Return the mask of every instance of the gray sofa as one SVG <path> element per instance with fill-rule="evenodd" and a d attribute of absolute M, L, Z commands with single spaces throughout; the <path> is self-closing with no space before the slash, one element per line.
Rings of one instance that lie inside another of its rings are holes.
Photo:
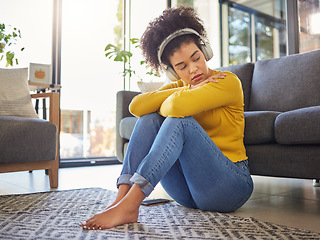
<path fill-rule="evenodd" d="M 238 75 L 243 85 L 245 107 L 245 121 L 246 121 L 244 138 L 251 174 L 256 175 L 313 179 L 320 179 L 320 50 L 307 53 L 293 55 L 281 58 L 259 61 L 255 63 L 250 63 L 220 68 L 217 70 L 230 71 Z M 137 119 L 129 113 L 128 106 L 131 99 L 140 92 L 120 91 L 117 95 L 117 114 L 116 119 L 117 141 L 117 158 L 122 161 L 135 123 Z"/>

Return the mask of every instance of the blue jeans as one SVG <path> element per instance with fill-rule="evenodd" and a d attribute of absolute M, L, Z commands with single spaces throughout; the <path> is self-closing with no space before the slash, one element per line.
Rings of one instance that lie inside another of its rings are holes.
<path fill-rule="evenodd" d="M 140 117 L 136 124 L 131 137 L 126 155 L 124 159 L 122 172 L 118 180 L 117 185 L 124 184 L 132 185 L 134 183 L 138 184 L 145 195 L 148 196 L 153 190 L 157 183 L 161 181 L 162 186 L 173 199 L 180 204 L 187 207 L 220 212 L 231 212 L 241 207 L 249 198 L 253 190 L 253 183 L 248 168 L 247 161 L 243 161 L 235 163 L 228 159 L 215 144 L 196 120 L 192 117 L 180 118 L 163 117 L 157 113 L 153 113 Z"/>

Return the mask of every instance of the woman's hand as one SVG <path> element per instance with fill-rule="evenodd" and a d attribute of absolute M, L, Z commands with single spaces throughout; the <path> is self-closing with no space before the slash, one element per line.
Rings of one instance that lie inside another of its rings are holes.
<path fill-rule="evenodd" d="M 205 84 L 211 82 L 218 83 L 219 81 L 215 79 L 223 79 L 228 75 L 225 73 L 219 73 L 214 75 L 213 75 L 198 84 L 194 85 L 191 85 L 189 89 L 192 90 L 204 85 Z"/>

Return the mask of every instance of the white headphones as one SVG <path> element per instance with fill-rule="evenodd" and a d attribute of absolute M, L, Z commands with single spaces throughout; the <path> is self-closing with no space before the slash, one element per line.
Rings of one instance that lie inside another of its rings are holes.
<path fill-rule="evenodd" d="M 161 44 L 158 49 L 158 59 L 161 67 L 165 72 L 167 76 L 171 81 L 175 81 L 180 79 L 180 78 L 173 68 L 162 63 L 161 58 L 162 55 L 165 48 L 168 44 L 171 41 L 175 38 L 182 35 L 193 34 L 194 34 L 200 38 L 202 42 L 200 45 L 200 49 L 203 53 L 207 62 L 209 60 L 213 57 L 213 52 L 211 47 L 207 40 L 197 32 L 193 29 L 189 28 L 185 28 L 183 29 L 177 30 L 177 31 L 169 35 Z"/>

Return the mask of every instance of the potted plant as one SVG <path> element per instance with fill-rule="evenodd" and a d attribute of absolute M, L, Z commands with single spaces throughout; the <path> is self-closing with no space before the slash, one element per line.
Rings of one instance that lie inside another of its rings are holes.
<path fill-rule="evenodd" d="M 11 49 L 16 43 L 21 36 L 21 31 L 16 28 L 14 28 L 8 31 L 5 24 L 4 23 L 0 23 L 0 61 L 2 61 L 5 56 L 6 62 L 6 67 L 11 66 L 13 66 L 14 63 L 18 65 L 18 60 L 15 56 L 15 52 Z M 24 48 L 21 48 L 20 51 L 24 51 Z"/>
<path fill-rule="evenodd" d="M 130 82 L 130 78 L 134 75 L 139 78 L 138 84 L 139 88 L 142 82 L 143 84 L 143 78 L 139 76 L 139 75 L 136 70 L 133 69 L 131 63 L 133 55 L 132 51 L 121 50 L 121 46 L 112 44 L 108 44 L 105 49 L 105 56 L 109 59 L 113 59 L 113 61 L 122 62 L 123 62 L 123 69 L 124 89 L 125 87 L 125 80 L 127 75 L 129 79 Z M 157 77 L 160 77 L 159 73 L 150 68 L 150 66 L 143 60 L 144 61 L 140 61 L 140 65 L 144 65 L 146 69 L 145 74 L 150 75 Z M 139 43 L 139 39 L 135 38 L 131 38 L 130 40 L 130 44 L 135 48 L 139 48 L 140 47 Z"/>

